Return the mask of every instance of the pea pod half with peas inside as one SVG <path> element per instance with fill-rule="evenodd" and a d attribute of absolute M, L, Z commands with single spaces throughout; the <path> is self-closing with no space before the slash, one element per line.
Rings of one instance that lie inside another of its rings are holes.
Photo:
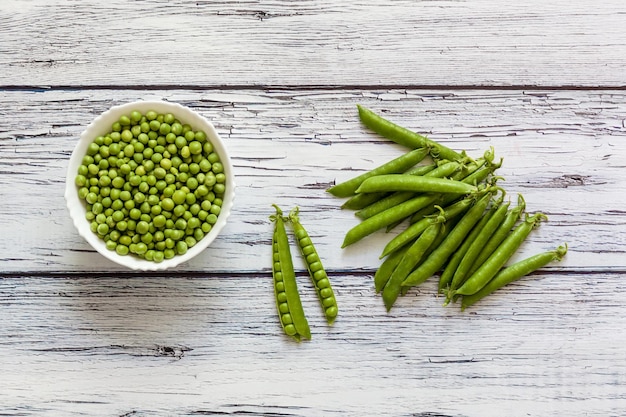
<path fill-rule="evenodd" d="M 331 285 L 330 281 L 315 247 L 307 231 L 301 223 L 298 215 L 299 211 L 298 206 L 290 212 L 289 217 L 290 222 L 293 227 L 296 240 L 300 251 L 305 261 L 308 271 L 316 290 L 328 324 L 332 324 L 336 318 L 338 313 L 338 308 L 334 292 Z"/>

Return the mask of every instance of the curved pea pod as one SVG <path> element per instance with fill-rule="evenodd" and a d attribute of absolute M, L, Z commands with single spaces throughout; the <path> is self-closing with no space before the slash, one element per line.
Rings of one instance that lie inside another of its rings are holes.
<path fill-rule="evenodd" d="M 463 240 L 479 220 L 489 203 L 492 196 L 492 191 L 487 191 L 485 195 L 479 198 L 477 202 L 467 211 L 438 247 L 431 253 L 421 265 L 417 268 L 403 281 L 402 286 L 409 287 L 421 284 L 440 270 L 451 255 L 462 243 Z"/>
<path fill-rule="evenodd" d="M 542 213 L 537 213 L 533 215 L 527 215 L 523 222 L 516 227 L 504 240 L 492 254 L 458 289 L 451 291 L 450 296 L 461 295 L 469 295 L 474 294 L 486 285 L 498 272 L 513 255 L 521 245 L 533 229 L 539 226 L 542 221 L 547 220 L 547 216 Z"/>
<path fill-rule="evenodd" d="M 430 147 L 420 147 L 419 149 L 415 149 L 400 156 L 358 176 L 331 187 L 326 191 L 337 197 L 351 197 L 364 180 L 377 175 L 393 173 L 401 173 L 420 162 L 430 153 Z"/>
<path fill-rule="evenodd" d="M 446 220 L 443 209 L 439 208 L 440 215 L 429 218 L 429 225 L 424 231 L 406 251 L 397 265 L 383 289 L 382 296 L 387 311 L 390 311 L 401 292 L 402 288 L 402 283 L 411 271 L 417 266 L 441 232 L 442 225 Z"/>
<path fill-rule="evenodd" d="M 360 120 L 366 126 L 378 134 L 399 144 L 411 148 L 417 148 L 426 147 L 433 148 L 433 154 L 442 159 L 455 160 L 463 158 L 459 153 L 443 145 L 398 125 L 378 115 L 372 111 L 360 105 L 357 105 Z"/>
<path fill-rule="evenodd" d="M 286 334 L 293 337 L 298 340 L 311 338 L 310 328 L 303 309 L 298 290 L 293 263 L 283 217 L 282 212 L 279 207 L 275 205 L 277 213 L 269 218 L 275 223 L 272 242 L 273 254 L 273 266 L 274 288 L 278 312 L 281 324 Z"/>
<path fill-rule="evenodd" d="M 477 292 L 471 295 L 462 296 L 461 307 L 462 311 L 501 288 L 532 273 L 554 261 L 561 261 L 567 252 L 567 243 L 554 250 L 537 254 L 520 261 L 500 270 L 484 287 Z"/>
<path fill-rule="evenodd" d="M 301 223 L 298 216 L 299 208 L 297 207 L 291 211 L 289 217 L 299 249 L 305 261 L 307 269 L 315 287 L 321 305 L 328 323 L 332 325 L 338 314 L 338 307 L 334 292 L 327 274 L 323 266 L 317 251 L 307 231 Z"/>

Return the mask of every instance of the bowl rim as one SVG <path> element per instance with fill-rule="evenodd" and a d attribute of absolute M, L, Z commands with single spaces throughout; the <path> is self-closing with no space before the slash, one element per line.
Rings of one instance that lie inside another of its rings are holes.
<path fill-rule="evenodd" d="M 114 106 L 97 116 L 82 132 L 69 159 L 66 176 L 65 195 L 66 204 L 75 227 L 80 235 L 100 254 L 119 265 L 138 271 L 158 271 L 176 267 L 182 263 L 190 260 L 206 249 L 217 237 L 225 226 L 234 204 L 236 183 L 231 159 L 226 145 L 211 122 L 191 108 L 176 103 L 163 100 L 139 100 Z M 223 165 L 227 185 L 220 212 L 217 221 L 209 232 L 183 255 L 177 255 L 170 259 L 166 259 L 158 263 L 130 255 L 119 255 L 114 251 L 107 249 L 104 241 L 91 231 L 89 223 L 85 218 L 86 208 L 85 202 L 79 199 L 75 181 L 78 169 L 87 150 L 88 145 L 98 136 L 110 132 L 112 124 L 125 114 L 129 115 L 134 109 L 144 113 L 152 109 L 158 113 L 173 113 L 181 122 L 191 125 L 194 130 L 203 130 L 211 142 Z"/>

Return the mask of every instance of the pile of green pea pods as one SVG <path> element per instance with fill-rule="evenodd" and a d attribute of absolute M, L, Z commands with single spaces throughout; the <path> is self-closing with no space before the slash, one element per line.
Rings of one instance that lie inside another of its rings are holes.
<path fill-rule="evenodd" d="M 157 263 L 185 253 L 211 231 L 220 213 L 226 186 L 226 178 L 221 160 L 203 131 L 194 131 L 189 125 L 181 123 L 173 114 L 159 114 L 151 110 L 144 114 L 134 111 L 113 123 L 110 133 L 96 137 L 89 146 L 75 177 L 79 198 L 86 202 L 86 219 L 90 222 L 91 230 L 106 242 L 106 247 L 120 255 L 131 255 Z"/>
<path fill-rule="evenodd" d="M 334 196 L 347 199 L 341 207 L 353 210 L 362 221 L 346 233 L 342 247 L 351 245 L 381 229 L 390 230 L 401 225 L 407 225 L 387 243 L 380 256 L 383 260 L 374 277 L 375 288 L 382 296 L 387 312 L 391 309 L 397 298 L 439 273 L 438 291 L 445 296 L 444 306 L 461 298 L 461 308 L 465 309 L 502 287 L 562 258 L 567 252 L 567 244 L 508 265 L 507 264 L 531 232 L 548 218 L 542 212 L 527 213 L 525 200 L 520 194 L 515 206 L 505 199 L 506 191 L 496 183 L 500 178 L 494 174 L 503 161 L 495 162 L 492 148 L 480 158 L 474 159 L 391 122 L 362 106 L 358 106 L 360 120 L 367 127 L 386 138 L 410 148 L 408 152 L 356 177 L 330 187 L 327 191 Z"/>

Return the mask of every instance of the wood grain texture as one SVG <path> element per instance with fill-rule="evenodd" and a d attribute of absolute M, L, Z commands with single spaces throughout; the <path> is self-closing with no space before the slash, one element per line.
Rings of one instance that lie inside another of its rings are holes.
<path fill-rule="evenodd" d="M 112 0 L 1 0 L 0 5 L 0 407 L 0 416 L 286 416 L 541 417 L 545 416 L 620 417 L 626 414 L 625 256 L 626 230 L 626 4 L 622 0 L 501 2 L 493 0 L 298 1 Z M 343 235 L 358 220 L 324 189 L 401 154 L 406 150 L 368 131 L 359 123 L 355 104 L 363 104 L 395 122 L 476 157 L 492 146 L 505 163 L 499 172 L 510 197 L 523 193 L 529 210 L 546 212 L 550 220 L 532 233 L 513 260 L 569 243 L 567 258 L 506 287 L 465 312 L 436 296 L 436 277 L 407 293 L 388 314 L 372 282 L 381 248 L 393 234 L 377 233 L 341 251 Z M 74 230 L 63 200 L 67 162 L 81 132 L 96 116 L 115 104 L 159 98 L 187 105 L 213 121 L 233 157 L 238 187 L 233 214 L 222 234 L 202 255 L 174 270 L 149 274 L 128 272 L 94 252 Z M 327 327 L 303 263 L 295 261 L 301 295 L 313 335 L 312 341 L 298 344 L 282 334 L 273 297 L 270 256 L 272 202 L 288 209 L 297 205 L 333 283 L 341 314 L 333 326 Z"/>
<path fill-rule="evenodd" d="M 0 6 L 0 85 L 67 85 L 76 86 L 99 85 L 289 86 L 312 85 L 416 85 L 439 86 L 462 85 L 626 86 L 623 69 L 626 65 L 626 35 L 623 30 L 626 5 L 622 0 L 579 1 L 559 0 L 548 2 L 536 0 L 504 4 L 497 0 L 463 1 L 394 1 L 382 3 L 370 0 L 340 4 L 332 1 L 249 1 L 239 2 L 180 0 L 169 2 L 150 0 L 135 2 L 122 1 L 4 0 Z"/>
<path fill-rule="evenodd" d="M 282 335 L 275 313 L 270 275 L 264 274 L 245 276 L 193 276 L 116 277 L 105 273 L 92 276 L 16 277 L 0 280 L 0 353 L 0 411 L 5 415 L 123 416 L 191 416 L 202 415 L 313 416 L 321 415 L 434 416 L 617 416 L 626 408 L 624 337 L 623 281 L 618 274 L 538 273 L 497 293 L 473 310 L 461 313 L 456 306 L 442 307 L 433 282 L 399 300 L 397 308 L 387 315 L 379 297 L 373 295 L 371 276 L 333 274 L 341 315 L 331 329 L 325 323 L 307 276 L 299 275 L 303 302 L 312 328 L 313 340 L 299 344 Z"/>
<path fill-rule="evenodd" d="M 264 261 L 271 235 L 270 216 L 273 202 L 288 210 L 297 205 L 302 209 L 302 221 L 310 230 L 328 269 L 340 271 L 370 271 L 379 264 L 377 257 L 390 235 L 380 232 L 344 250 L 339 249 L 346 230 L 358 222 L 352 212 L 339 209 L 342 201 L 325 192 L 329 184 L 349 178 L 401 154 L 405 149 L 372 133 L 360 125 L 355 106 L 361 102 L 398 123 L 424 133 L 455 149 L 466 149 L 470 155 L 479 156 L 492 145 L 505 164 L 499 172 L 505 179 L 504 185 L 512 199 L 522 192 L 530 211 L 543 211 L 551 219 L 533 234 L 520 252 L 520 256 L 551 249 L 567 241 L 571 253 L 561 265 L 549 267 L 591 271 L 624 270 L 626 183 L 622 172 L 625 162 L 624 93 L 597 91 L 436 91 L 386 90 L 298 91 L 288 90 L 164 91 L 7 91 L 0 100 L 5 123 L 0 133 L 1 195 L 7 197 L 0 208 L 1 251 L 5 272 L 95 271 L 120 269 L 87 246 L 72 226 L 63 199 L 66 165 L 80 132 L 96 115 L 114 104 L 155 97 L 186 104 L 212 120 L 225 140 L 234 163 L 238 186 L 233 214 L 221 236 L 202 255 L 183 265 L 180 270 L 210 272 L 249 272 L 270 268 Z"/>

